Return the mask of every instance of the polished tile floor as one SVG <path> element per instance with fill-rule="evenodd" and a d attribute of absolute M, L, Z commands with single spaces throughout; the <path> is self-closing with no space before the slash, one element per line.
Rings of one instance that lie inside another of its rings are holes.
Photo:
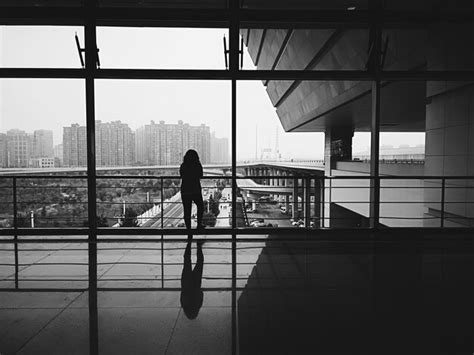
<path fill-rule="evenodd" d="M 207 240 L 202 246 L 194 241 L 189 247 L 185 240 L 159 243 L 99 243 L 97 273 L 97 290 L 89 290 L 87 245 L 77 243 L 19 244 L 17 275 L 13 247 L 3 243 L 0 252 L 0 354 L 233 354 L 472 354 L 474 329 L 474 269 L 472 240 L 466 235 L 445 235 L 439 241 L 405 234 L 396 242 L 393 234 L 376 240 L 316 241 L 310 237 L 305 241 L 286 236 L 246 240 L 244 236 L 235 243 Z"/>

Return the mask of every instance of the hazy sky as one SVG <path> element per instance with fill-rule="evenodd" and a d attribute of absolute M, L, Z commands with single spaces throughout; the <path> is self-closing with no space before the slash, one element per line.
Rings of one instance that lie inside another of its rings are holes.
<path fill-rule="evenodd" d="M 96 80 L 96 118 L 105 121 L 120 120 L 135 129 L 151 120 L 174 123 L 180 120 L 191 125 L 208 124 L 218 137 L 231 137 L 230 96 L 230 81 L 207 81 L 113 80 Z M 99 28 L 97 37 L 102 68 L 220 69 L 224 69 L 224 62 L 222 38 L 227 31 L 222 29 L 209 29 Z M 55 144 L 60 143 L 62 138 L 62 127 L 75 123 L 85 124 L 85 89 L 83 80 L 1 79 L 0 84 L 0 132 L 16 127 L 32 133 L 34 129 L 53 129 Z M 261 81 L 238 82 L 237 136 L 238 160 L 255 157 L 255 131 L 258 126 L 258 150 L 264 147 L 274 147 L 277 129 L 279 133 L 280 151 L 284 157 L 305 158 L 319 158 L 323 156 L 324 133 L 284 133 L 275 110 L 270 101 Z M 80 68 L 80 63 L 74 40 L 75 31 L 84 45 L 82 28 L 68 27 L 0 27 L 0 67 L 53 67 Z M 424 143 L 424 134 L 403 135 L 403 142 L 398 134 L 387 134 L 382 136 L 382 143 L 397 146 L 402 143 L 411 145 Z M 369 134 L 357 134 L 353 143 L 353 152 L 365 151 L 369 144 Z M 245 67 L 252 68 L 252 61 L 245 50 Z"/>

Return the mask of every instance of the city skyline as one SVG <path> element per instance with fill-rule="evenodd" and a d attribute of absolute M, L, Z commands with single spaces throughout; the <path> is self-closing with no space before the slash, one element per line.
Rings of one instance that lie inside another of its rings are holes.
<path fill-rule="evenodd" d="M 193 126 L 182 121 L 175 124 L 162 121 L 156 123 L 152 120 L 149 124 L 132 131 L 127 122 L 118 121 L 104 122 L 96 120 L 95 128 L 96 136 L 96 166 L 166 165 L 180 164 L 183 154 L 189 149 L 195 149 L 200 153 L 202 164 L 215 163 L 228 163 L 230 159 L 228 138 L 224 137 L 219 137 L 206 125 Z M 53 145 L 53 130 L 36 130 L 31 133 L 18 129 L 10 129 L 4 133 L 0 132 L 0 167 L 56 167 L 60 166 L 73 167 L 87 165 L 86 133 L 86 126 L 78 123 L 74 123 L 69 126 L 63 128 L 62 143 Z"/>

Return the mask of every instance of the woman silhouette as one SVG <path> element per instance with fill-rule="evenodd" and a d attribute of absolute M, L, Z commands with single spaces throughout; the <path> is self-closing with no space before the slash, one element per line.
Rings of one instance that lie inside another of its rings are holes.
<path fill-rule="evenodd" d="M 198 229 L 203 228 L 202 221 L 204 208 L 200 180 L 203 176 L 203 169 L 199 159 L 198 153 L 195 150 L 189 149 L 184 156 L 183 161 L 180 167 L 180 175 L 182 180 L 181 187 L 181 195 L 184 212 L 184 219 L 187 230 L 191 229 L 191 216 L 192 202 L 194 201 L 197 207 L 197 219 Z"/>

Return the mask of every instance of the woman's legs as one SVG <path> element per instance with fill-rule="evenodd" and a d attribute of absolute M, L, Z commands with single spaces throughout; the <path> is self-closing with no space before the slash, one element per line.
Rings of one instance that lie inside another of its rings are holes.
<path fill-rule="evenodd" d="M 198 194 L 194 196 L 194 202 L 196 203 L 197 209 L 197 222 L 198 228 L 201 227 L 202 227 L 202 221 L 204 209 L 204 205 L 202 195 L 200 194 Z"/>
<path fill-rule="evenodd" d="M 191 229 L 191 218 L 192 202 L 193 198 L 189 195 L 182 195 L 183 210 L 184 216 L 184 220 L 187 230 Z"/>

